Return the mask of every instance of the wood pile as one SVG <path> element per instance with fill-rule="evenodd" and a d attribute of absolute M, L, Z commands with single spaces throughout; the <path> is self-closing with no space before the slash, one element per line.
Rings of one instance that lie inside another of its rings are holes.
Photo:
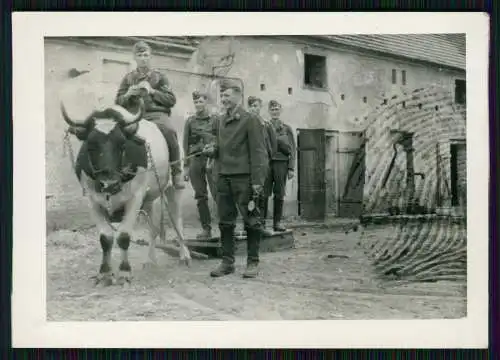
<path fill-rule="evenodd" d="M 429 216 L 400 217 L 395 219 L 395 223 L 389 225 L 390 230 L 385 232 L 387 236 L 370 239 L 363 229 L 360 244 L 364 249 L 378 277 L 385 280 L 397 280 L 423 282 L 430 282 L 442 280 L 455 281 L 465 281 L 467 273 L 467 239 L 465 218 L 449 216 L 441 217 L 435 215 Z"/>

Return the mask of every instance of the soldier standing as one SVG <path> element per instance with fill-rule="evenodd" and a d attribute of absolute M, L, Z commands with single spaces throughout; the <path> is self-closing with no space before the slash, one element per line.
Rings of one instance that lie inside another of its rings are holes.
<path fill-rule="evenodd" d="M 295 160 L 296 152 L 296 145 L 292 129 L 288 124 L 283 123 L 280 118 L 282 106 L 275 100 L 270 100 L 268 108 L 271 119 L 270 122 L 275 131 L 277 139 L 277 150 L 272 157 L 271 166 L 271 180 L 270 182 L 274 196 L 273 215 L 273 230 L 277 232 L 282 232 L 286 230 L 281 224 L 283 213 L 283 202 L 285 194 L 287 180 L 292 179 L 294 175 Z"/>
<path fill-rule="evenodd" d="M 268 211 L 268 200 L 271 190 L 270 181 L 271 183 L 271 160 L 277 150 L 277 145 L 276 134 L 272 125 L 262 117 L 260 115 L 262 104 L 262 99 L 253 96 L 248 97 L 248 103 L 249 111 L 258 116 L 265 129 L 265 141 L 269 160 L 269 164 L 263 191 L 259 200 L 259 212 L 261 217 L 262 233 L 265 236 L 271 236 L 270 232 L 266 230 L 266 222 Z"/>
<path fill-rule="evenodd" d="M 182 176 L 182 169 L 180 155 L 180 149 L 177 137 L 177 134 L 170 121 L 171 109 L 176 103 L 176 98 L 170 87 L 168 79 L 159 71 L 151 68 L 151 48 L 145 41 L 139 41 L 134 45 L 133 50 L 134 57 L 137 64 L 137 68 L 125 75 L 119 86 L 115 102 L 130 111 L 137 107 L 140 98 L 144 99 L 145 107 L 144 119 L 154 122 L 162 133 L 168 145 L 170 161 L 174 163 L 171 166 L 172 178 L 174 186 L 178 189 L 186 188 Z"/>
<path fill-rule="evenodd" d="M 196 91 L 192 93 L 193 102 L 196 110 L 196 114 L 189 117 L 185 124 L 183 138 L 183 143 L 184 153 L 186 157 L 194 155 L 194 157 L 186 159 L 184 163 L 185 171 L 185 182 L 190 180 L 194 190 L 202 231 L 197 236 L 198 239 L 209 239 L 212 237 L 211 228 L 211 216 L 208 204 L 208 196 L 207 185 L 214 200 L 216 196 L 214 184 L 212 170 L 207 168 L 208 157 L 202 153 L 204 146 L 214 142 L 212 131 L 215 115 L 209 115 L 207 104 L 208 94 Z"/>
<path fill-rule="evenodd" d="M 225 80 L 221 84 L 221 99 L 225 112 L 214 124 L 213 134 L 215 135 L 215 143 L 205 146 L 205 152 L 216 159 L 218 168 L 217 185 L 217 200 L 222 249 L 222 263 L 209 274 L 213 277 L 220 277 L 234 272 L 234 261 L 235 245 L 234 232 L 238 211 L 243 219 L 247 236 L 247 267 L 242 277 L 254 277 L 258 275 L 259 253 L 259 245 L 261 237 L 260 220 L 256 213 L 249 206 L 250 201 L 256 201 L 262 192 L 268 164 L 263 125 L 257 116 L 243 109 L 241 105 L 241 88 L 238 82 Z"/>

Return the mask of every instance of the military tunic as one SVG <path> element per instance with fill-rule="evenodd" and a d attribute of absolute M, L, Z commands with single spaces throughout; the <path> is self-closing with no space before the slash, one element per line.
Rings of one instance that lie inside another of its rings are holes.
<path fill-rule="evenodd" d="M 216 200 L 216 193 L 214 179 L 211 169 L 207 168 L 208 156 L 200 154 L 185 160 L 184 164 L 189 170 L 189 178 L 193 187 L 194 191 L 201 223 L 204 229 L 211 229 L 211 217 L 208 205 L 208 196 L 207 185 L 213 198 Z M 214 142 L 214 137 L 212 131 L 215 118 L 213 115 L 204 114 L 202 115 L 193 115 L 188 118 L 184 126 L 183 143 L 184 153 L 186 157 L 202 151 L 205 145 Z"/>
<path fill-rule="evenodd" d="M 270 180 L 267 185 L 268 191 L 273 193 L 276 199 L 283 200 L 285 196 L 286 184 L 288 171 L 293 171 L 295 167 L 296 149 L 296 145 L 292 129 L 288 124 L 284 124 L 279 120 L 271 120 L 270 122 L 276 134 L 277 140 L 277 151 L 273 154 L 271 164 L 271 173 Z"/>
<path fill-rule="evenodd" d="M 169 161 L 175 161 L 180 160 L 180 148 L 176 131 L 172 126 L 170 122 L 171 109 L 176 103 L 176 97 L 170 87 L 168 79 L 158 70 L 151 70 L 146 73 L 142 73 L 135 69 L 124 76 L 120 84 L 116 97 L 115 102 L 130 111 L 136 111 L 138 104 L 139 96 L 126 97 L 125 95 L 132 85 L 136 85 L 145 80 L 157 91 L 153 94 L 148 94 L 147 91 L 143 91 L 140 96 L 143 100 L 145 105 L 145 112 L 144 117 L 146 120 L 154 122 L 165 137 L 169 150 Z M 179 161 L 178 163 L 172 165 L 172 173 L 175 175 L 181 172 L 181 165 Z"/>

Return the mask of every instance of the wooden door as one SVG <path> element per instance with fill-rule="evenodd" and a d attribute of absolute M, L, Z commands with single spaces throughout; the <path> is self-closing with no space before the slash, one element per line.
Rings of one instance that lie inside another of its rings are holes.
<path fill-rule="evenodd" d="M 342 133 L 339 141 L 339 145 L 337 149 L 339 169 L 338 176 L 339 192 L 338 216 L 346 218 L 355 218 L 361 216 L 363 211 L 363 198 L 365 179 L 365 138 L 363 132 L 349 132 L 347 133 Z"/>
<path fill-rule="evenodd" d="M 297 129 L 298 137 L 297 143 L 298 147 L 298 212 L 301 217 L 306 220 L 324 220 L 326 215 L 326 192 L 325 169 L 326 133 L 324 129 Z"/>

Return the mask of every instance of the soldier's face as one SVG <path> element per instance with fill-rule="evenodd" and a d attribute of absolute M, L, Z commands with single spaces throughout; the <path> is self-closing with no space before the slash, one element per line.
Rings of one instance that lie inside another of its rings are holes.
<path fill-rule="evenodd" d="M 257 115 L 261 114 L 260 113 L 262 104 L 258 101 L 254 101 L 249 107 L 249 111 Z"/>
<path fill-rule="evenodd" d="M 278 119 L 280 117 L 281 111 L 281 107 L 279 106 L 273 106 L 269 109 L 269 113 L 272 119 Z"/>
<path fill-rule="evenodd" d="M 221 93 L 221 101 L 223 106 L 227 109 L 231 109 L 235 107 L 239 102 L 241 96 L 238 92 L 233 89 L 227 89 Z"/>
<path fill-rule="evenodd" d="M 151 55 L 150 51 L 146 50 L 139 53 L 136 53 L 134 57 L 138 67 L 143 68 L 149 68 L 150 66 L 151 59 Z"/>
<path fill-rule="evenodd" d="M 202 96 L 198 98 L 194 100 L 193 99 L 194 106 L 197 112 L 199 113 L 205 111 L 207 107 L 207 100 Z"/>

